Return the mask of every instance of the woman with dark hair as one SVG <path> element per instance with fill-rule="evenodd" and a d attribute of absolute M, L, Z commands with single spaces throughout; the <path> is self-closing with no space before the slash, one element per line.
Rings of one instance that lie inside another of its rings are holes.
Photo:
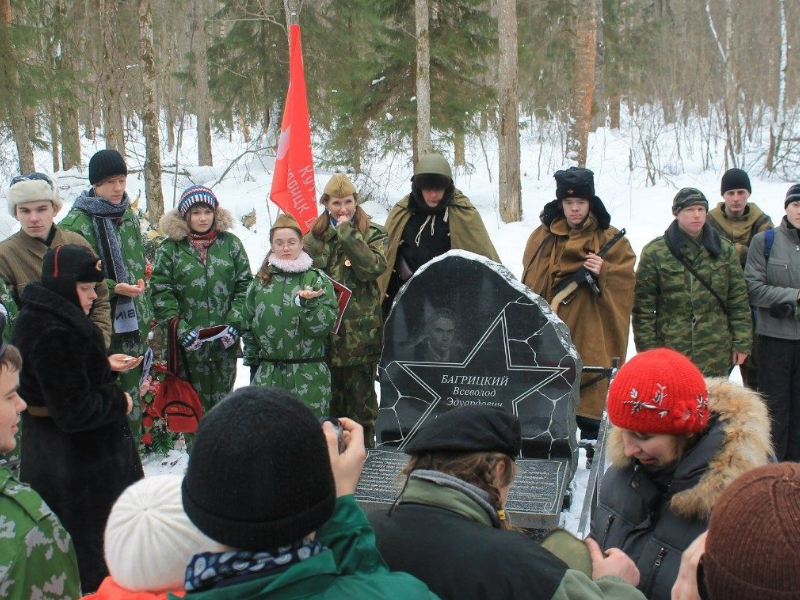
<path fill-rule="evenodd" d="M 638 572 L 632 561 L 618 549 L 604 555 L 591 540 L 585 548 L 577 539 L 578 552 L 592 558 L 592 577 L 567 565 L 522 532 L 513 531 L 504 508 L 516 471 L 515 458 L 522 444 L 518 417 L 499 410 L 480 406 L 469 406 L 444 413 L 418 431 L 405 448 L 412 458 L 404 470 L 407 477 L 405 488 L 387 513 L 373 513 L 370 518 L 380 551 L 391 570 L 404 571 L 420 579 L 443 600 L 456 599 L 462 600 L 507 598 L 536 600 L 639 599 L 644 597 L 633 587 L 638 581 Z"/>
<path fill-rule="evenodd" d="M 300 227 L 292 215 L 282 214 L 275 222 L 270 231 L 271 248 L 256 276 L 247 290 L 243 310 L 245 361 L 251 368 L 253 376 L 252 385 L 279 388 L 294 392 L 319 417 L 328 416 L 331 397 L 331 375 L 326 363 L 325 341 L 333 326 L 337 315 L 337 303 L 331 282 L 322 272 L 312 267 L 312 260 L 304 250 Z"/>
<path fill-rule="evenodd" d="M 343 315 L 338 330 L 331 334 L 328 350 L 328 362 L 331 372 L 332 393 L 331 416 L 351 418 L 363 426 L 368 448 L 374 445 L 374 428 L 378 407 L 374 384 L 378 361 L 382 350 L 382 327 L 381 300 L 377 279 L 386 269 L 385 247 L 387 230 L 374 223 L 359 204 L 359 196 L 353 183 L 344 174 L 335 174 L 326 186 L 320 200 L 325 209 L 304 239 L 307 250 L 317 268 L 352 291 L 352 295 Z"/>
<path fill-rule="evenodd" d="M 95 284 L 105 278 L 101 261 L 85 247 L 65 244 L 50 250 L 44 257 L 41 283 L 30 283 L 22 293 L 23 306 L 11 337 L 23 357 L 19 392 L 26 400 L 29 409 L 22 415 L 25 431 L 22 441 L 24 460 L 21 467 L 21 480 L 31 485 L 57 515 L 74 540 L 83 592 L 93 592 L 108 573 L 103 556 L 103 533 L 112 505 L 127 486 L 143 477 L 142 468 L 126 415 L 132 410 L 132 397 L 115 385 L 116 373 L 136 368 L 142 359 L 120 354 L 107 356 L 102 332 L 89 317 L 96 297 Z"/>
<path fill-rule="evenodd" d="M 677 577 L 682 554 L 696 537 L 707 529 L 710 515 L 724 489 L 741 474 L 769 462 L 772 457 L 767 410 L 759 396 L 746 388 L 722 379 L 704 379 L 699 369 L 685 356 L 671 349 L 661 348 L 640 353 L 623 366 L 611 384 L 608 396 L 608 418 L 614 426 L 609 433 L 607 448 L 612 465 L 603 478 L 596 511 L 593 516 L 591 535 L 603 549 L 620 548 L 636 562 L 641 574 L 639 588 L 650 600 L 668 600 Z"/>

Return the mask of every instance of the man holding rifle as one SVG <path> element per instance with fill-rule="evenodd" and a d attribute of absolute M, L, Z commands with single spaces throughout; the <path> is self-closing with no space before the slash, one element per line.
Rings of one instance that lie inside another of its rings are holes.
<path fill-rule="evenodd" d="M 572 339 L 585 365 L 610 366 L 613 357 L 625 358 L 629 331 L 629 322 L 633 300 L 635 255 L 625 235 L 610 225 L 610 216 L 599 197 L 595 195 L 593 172 L 587 169 L 573 167 L 555 172 L 556 199 L 545 205 L 540 217 L 542 223 L 529 237 L 523 259 L 523 283 L 544 298 L 570 329 Z M 607 393 L 608 382 L 603 375 L 583 374 L 581 381 L 580 401 L 577 416 L 582 440 L 595 440 Z M 593 455 L 593 446 L 587 446 L 588 463 Z"/>

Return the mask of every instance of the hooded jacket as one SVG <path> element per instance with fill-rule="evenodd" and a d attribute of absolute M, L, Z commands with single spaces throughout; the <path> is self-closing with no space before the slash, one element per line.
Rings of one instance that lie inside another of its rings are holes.
<path fill-rule="evenodd" d="M 454 187 L 453 196 L 442 213 L 436 216 L 437 223 L 433 225 L 434 229 L 442 226 L 438 221 L 446 221 L 449 228 L 450 249 L 460 249 L 479 254 L 499 263 L 500 259 L 491 241 L 478 211 L 466 196 L 459 190 Z M 411 218 L 415 201 L 410 193 L 395 205 L 387 218 L 386 227 L 389 237 L 386 257 L 388 268 L 378 280 L 381 298 L 385 298 L 392 276 L 396 272 L 399 249 L 405 238 L 405 230 Z M 429 231 L 431 226 L 430 220 L 422 229 Z M 425 235 L 425 230 L 420 235 Z"/>
<path fill-rule="evenodd" d="M 106 520 L 113 504 L 124 489 L 143 476 L 141 464 L 126 415 L 127 403 L 124 393 L 114 382 L 116 376 L 111 370 L 100 330 L 76 305 L 38 283 L 31 283 L 22 294 L 23 304 L 12 337 L 12 342 L 20 351 L 23 361 L 19 393 L 29 405 L 22 417 L 23 422 L 21 479 L 32 486 L 56 514 L 72 537 L 78 557 L 82 584 L 86 590 L 95 589 L 107 574 L 103 551 L 103 536 Z"/>
<path fill-rule="evenodd" d="M 741 265 L 744 269 L 750 244 L 757 233 L 773 228 L 773 224 L 769 216 L 764 213 L 758 206 L 753 203 L 747 202 L 742 217 L 731 217 L 726 214 L 724 202 L 720 202 L 716 207 L 709 211 L 707 220 L 708 224 L 719 232 L 722 237 L 733 243 Z"/>
<path fill-rule="evenodd" d="M 502 531 L 497 513 L 492 507 L 485 492 L 454 477 L 435 471 L 414 471 L 396 504 L 391 510 L 372 513 L 370 517 L 381 553 L 391 569 L 406 572 L 420 579 L 444 600 L 493 600 L 498 598 L 521 600 L 632 600 L 643 598 L 636 589 L 613 577 L 603 577 L 594 582 L 582 572 L 572 569 L 521 531 Z"/>
<path fill-rule="evenodd" d="M 189 241 L 189 226 L 176 209 L 167 212 L 160 221 L 160 231 L 168 238 L 158 247 L 151 280 L 153 305 L 156 317 L 162 327 L 166 328 L 173 317 L 179 317 L 178 340 L 182 339 L 193 329 L 221 325 L 232 325 L 238 329 L 242 328 L 241 312 L 248 286 L 252 279 L 248 257 L 241 241 L 232 233 L 233 217 L 229 211 L 218 206 L 213 227 L 218 233 L 217 239 L 209 246 L 205 263 Z M 226 350 L 220 343 L 205 343 L 199 350 L 187 353 L 190 369 L 200 363 L 219 360 L 236 361 L 237 343 Z"/>
<path fill-rule="evenodd" d="M 679 570 L 681 554 L 697 536 L 706 530 L 712 509 L 724 489 L 741 474 L 770 462 L 773 456 L 770 438 L 770 423 L 765 405 L 757 393 L 722 379 L 707 379 L 710 416 L 707 425 L 690 448 L 679 458 L 672 477 L 656 481 L 638 462 L 625 456 L 621 430 L 613 427 L 609 434 L 607 454 L 613 465 L 602 478 L 597 508 L 592 519 L 591 535 L 604 550 L 615 547 L 622 549 L 636 562 L 641 574 L 639 587 L 650 600 L 668 600 Z"/>

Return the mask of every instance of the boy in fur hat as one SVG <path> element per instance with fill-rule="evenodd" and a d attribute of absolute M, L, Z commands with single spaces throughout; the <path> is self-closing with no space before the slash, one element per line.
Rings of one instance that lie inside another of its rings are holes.
<path fill-rule="evenodd" d="M 561 284 L 584 266 L 596 279 L 601 294 L 596 295 L 588 285 L 580 285 L 556 307 L 558 316 L 566 323 L 584 364 L 610 367 L 613 357 L 626 358 L 630 316 L 633 299 L 635 256 L 628 240 L 623 237 L 602 258 L 596 253 L 619 232 L 610 223 L 610 216 L 599 197 L 595 195 L 593 172 L 587 169 L 573 167 L 556 172 L 556 199 L 545 205 L 540 218 L 542 223 L 530 236 L 524 253 L 522 282 L 551 304 Z M 588 374 L 582 377 L 577 418 L 583 440 L 596 440 L 609 382 L 601 377 Z M 590 444 L 587 448 L 587 459 L 592 460 L 593 448 Z"/>

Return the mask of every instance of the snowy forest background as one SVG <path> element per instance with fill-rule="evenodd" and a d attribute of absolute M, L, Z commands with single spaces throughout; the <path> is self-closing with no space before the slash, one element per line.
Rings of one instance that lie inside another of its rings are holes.
<path fill-rule="evenodd" d="M 523 248 L 543 205 L 554 197 L 553 171 L 573 164 L 595 171 L 597 192 L 637 253 L 671 222 L 671 199 L 681 186 L 700 187 L 713 205 L 719 201 L 719 177 L 730 166 L 742 167 L 752 175 L 754 201 L 777 222 L 783 214 L 783 197 L 790 183 L 800 180 L 800 69 L 796 40 L 800 40 L 800 1 L 791 0 L 320 0 L 312 3 L 290 0 L 0 0 L 0 206 L 4 205 L 8 182 L 15 173 L 39 170 L 55 173 L 64 203 L 59 219 L 88 182 L 86 166 L 94 151 L 110 146 L 125 154 L 129 167 L 128 192 L 152 227 L 189 184 L 208 184 L 239 221 L 233 232 L 243 240 L 255 271 L 267 252 L 267 231 L 277 212 L 268 200 L 288 76 L 288 13 L 299 13 L 318 193 L 334 171 L 347 171 L 355 181 L 370 215 L 383 224 L 391 206 L 409 191 L 414 158 L 429 148 L 444 153 L 454 166 L 456 184 L 477 206 L 504 265 L 519 276 Z M 147 474 L 184 471 L 187 455 L 173 450 L 168 457 L 150 456 L 145 464 Z M 588 472 L 580 469 L 573 484 L 575 501 L 562 523 L 575 530 Z M 0 240 L 19 229 L 17 221 L 0 209 Z M 241 368 L 236 387 L 248 384 L 248 369 Z"/>

